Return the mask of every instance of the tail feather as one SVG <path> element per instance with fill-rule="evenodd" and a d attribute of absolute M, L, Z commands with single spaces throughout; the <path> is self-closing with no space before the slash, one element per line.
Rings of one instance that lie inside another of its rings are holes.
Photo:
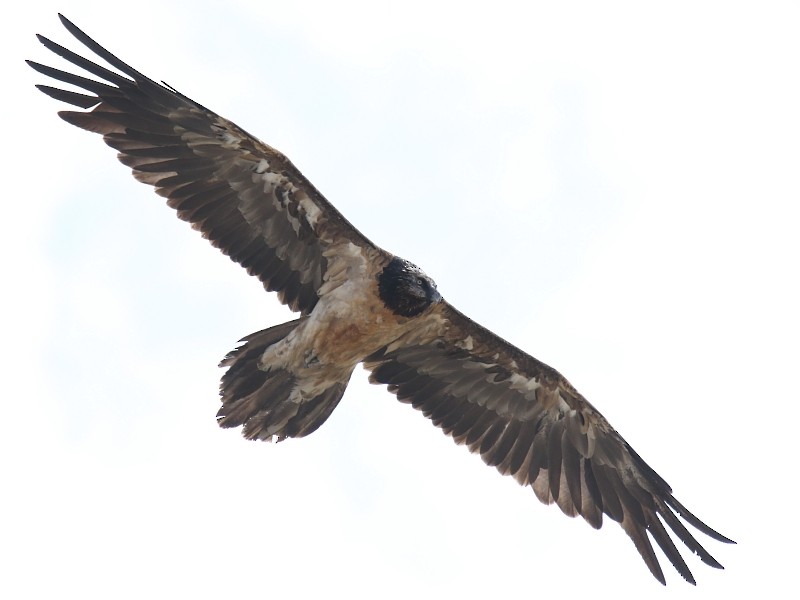
<path fill-rule="evenodd" d="M 219 365 L 228 369 L 222 378 L 220 389 L 222 405 L 217 414 L 218 425 L 225 428 L 243 426 L 242 434 L 248 439 L 271 440 L 281 441 L 287 437 L 302 437 L 315 431 L 330 415 L 342 398 L 347 382 L 336 382 L 315 397 L 299 400 L 290 397 L 298 382 L 296 376 L 285 369 L 273 368 L 265 371 L 259 368 L 259 362 L 266 349 L 282 340 L 303 321 L 303 318 L 254 333 L 242 339 L 243 344 L 228 354 Z"/>
<path fill-rule="evenodd" d="M 262 384 L 250 393 L 240 394 L 223 395 L 223 404 L 217 414 L 219 425 L 226 428 L 245 426 L 244 434 L 247 438 L 252 438 L 253 427 L 257 425 L 261 428 L 268 428 L 266 421 L 269 420 L 273 428 L 280 423 L 284 416 L 291 417 L 291 404 L 295 404 L 295 412 L 297 408 L 297 403 L 286 403 L 282 406 L 280 401 L 288 399 L 296 383 L 295 378 L 285 370 L 275 369 L 268 372 L 259 371 L 250 375 L 247 381 L 251 383 L 258 379 L 262 379 Z"/>
<path fill-rule="evenodd" d="M 327 419 L 336 407 L 344 394 L 348 382 L 335 384 L 311 401 L 301 404 L 297 413 L 287 424 L 286 435 L 290 437 L 303 437 L 311 433 L 321 426 Z"/>

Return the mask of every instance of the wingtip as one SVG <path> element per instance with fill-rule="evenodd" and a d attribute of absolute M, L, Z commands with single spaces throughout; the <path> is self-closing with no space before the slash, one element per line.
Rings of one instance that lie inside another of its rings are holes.
<path fill-rule="evenodd" d="M 665 500 L 684 520 L 706 535 L 719 542 L 731 544 L 736 544 L 735 541 L 725 536 L 709 526 L 698 518 L 673 496 L 671 496 Z"/>
<path fill-rule="evenodd" d="M 62 24 L 73 36 L 82 41 L 82 37 L 88 37 L 83 31 L 61 13 L 57 13 Z"/>
<path fill-rule="evenodd" d="M 685 571 L 679 569 L 678 571 L 682 578 L 688 583 L 696 587 L 697 585 L 696 581 L 692 573 L 686 567 Z"/>

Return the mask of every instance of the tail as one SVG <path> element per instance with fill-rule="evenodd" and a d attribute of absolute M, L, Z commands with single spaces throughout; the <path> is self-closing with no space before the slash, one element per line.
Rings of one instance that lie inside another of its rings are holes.
<path fill-rule="evenodd" d="M 265 371 L 258 367 L 259 360 L 267 348 L 283 339 L 302 322 L 302 318 L 251 334 L 240 340 L 243 344 L 228 354 L 219 365 L 228 369 L 221 379 L 220 390 L 222 405 L 217 414 L 218 424 L 225 429 L 244 425 L 242 433 L 247 439 L 280 441 L 288 437 L 302 437 L 313 432 L 327 419 L 338 404 L 347 385 L 347 381 L 334 384 L 315 397 L 298 402 L 289 398 L 297 383 L 295 375 L 286 370 L 278 368 Z"/>

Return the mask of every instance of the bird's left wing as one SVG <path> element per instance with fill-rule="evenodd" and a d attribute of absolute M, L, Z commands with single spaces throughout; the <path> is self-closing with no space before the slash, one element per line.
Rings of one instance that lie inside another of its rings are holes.
<path fill-rule="evenodd" d="M 386 255 L 353 227 L 314 187 L 285 156 L 232 123 L 167 86 L 154 82 L 113 55 L 60 14 L 63 25 L 84 45 L 123 75 L 90 61 L 44 37 L 37 36 L 46 47 L 100 81 L 30 61 L 29 65 L 44 75 L 79 88 L 90 94 L 41 85 L 37 88 L 59 100 L 90 111 L 64 111 L 58 114 L 71 124 L 103 135 L 104 141 L 119 152 L 118 157 L 140 181 L 154 186 L 183 220 L 189 222 L 224 253 L 260 279 L 267 291 L 277 291 L 281 301 L 304 315 L 310 313 L 320 296 L 341 282 L 343 267 L 335 262 L 356 247 L 376 257 Z"/>
<path fill-rule="evenodd" d="M 620 523 L 635 545 L 653 575 L 664 584 L 664 577 L 647 534 L 651 535 L 686 581 L 694 583 L 693 576 L 668 534 L 664 524 L 705 563 L 721 569 L 721 565 L 696 541 L 677 516 L 717 541 L 731 542 L 687 511 L 673 496 L 670 486 L 650 468 L 587 400 L 559 373 L 466 317 L 443 300 L 418 319 L 417 327 L 364 360 L 372 382 L 388 384 L 388 388 L 400 401 L 411 404 L 456 441 L 481 456 L 487 464 L 531 487 L 543 503 L 555 503 L 569 516 L 581 515 L 592 527 L 600 528 L 604 514 Z"/>

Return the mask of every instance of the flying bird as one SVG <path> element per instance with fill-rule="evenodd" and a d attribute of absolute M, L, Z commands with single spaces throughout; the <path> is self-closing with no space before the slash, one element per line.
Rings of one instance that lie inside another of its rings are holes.
<path fill-rule="evenodd" d="M 530 487 L 544 504 L 555 503 L 567 516 L 580 516 L 597 529 L 605 516 L 621 524 L 656 580 L 666 583 L 651 542 L 651 537 L 686 581 L 696 583 L 667 529 L 706 565 L 722 568 L 689 531 L 684 522 L 719 542 L 733 543 L 688 511 L 673 495 L 670 486 L 641 458 L 599 412 L 562 375 L 462 314 L 442 297 L 433 280 L 417 266 L 373 244 L 344 218 L 282 153 L 169 86 L 155 82 L 114 56 L 60 14 L 63 25 L 75 38 L 117 71 L 103 67 L 39 35 L 44 46 L 94 78 L 27 61 L 39 73 L 83 90 L 79 92 L 38 84 L 43 93 L 80 109 L 58 112 L 66 122 L 99 134 L 139 181 L 153 186 L 179 216 L 299 314 L 297 319 L 247 335 L 220 363 L 227 368 L 221 380 L 218 425 L 227 428 L 240 427 L 246 439 L 279 441 L 308 435 L 321 426 L 340 402 L 355 367 L 362 362 L 372 383 L 385 384 L 400 401 L 411 405 L 460 445 L 481 456 L 486 464 Z"/>

